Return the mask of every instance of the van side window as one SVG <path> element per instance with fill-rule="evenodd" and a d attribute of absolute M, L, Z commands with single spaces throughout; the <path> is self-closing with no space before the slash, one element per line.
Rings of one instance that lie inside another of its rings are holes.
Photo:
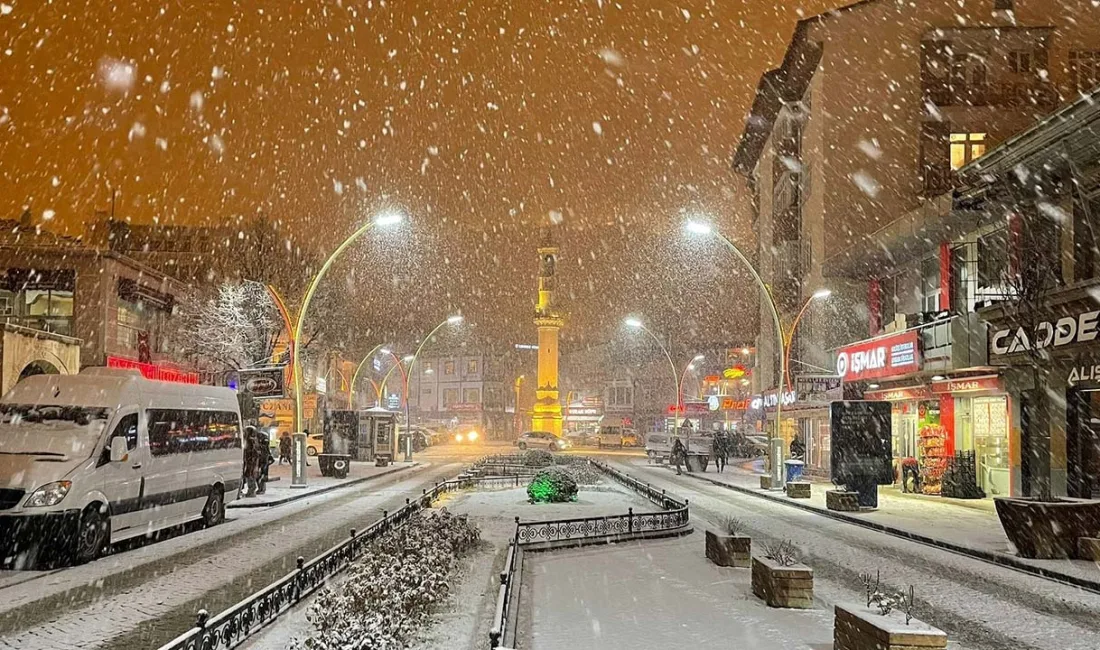
<path fill-rule="evenodd" d="M 239 419 L 235 413 L 222 411 L 205 411 L 181 409 L 150 409 L 148 413 L 150 449 L 152 455 L 157 456 L 180 453 L 188 453 L 241 447 L 241 433 Z"/>
<path fill-rule="evenodd" d="M 124 437 L 127 442 L 127 448 L 130 452 L 136 448 L 138 441 L 138 415 L 135 413 L 123 417 L 118 423 L 108 439 L 97 465 L 103 465 L 109 462 L 111 442 L 115 437 Z"/>

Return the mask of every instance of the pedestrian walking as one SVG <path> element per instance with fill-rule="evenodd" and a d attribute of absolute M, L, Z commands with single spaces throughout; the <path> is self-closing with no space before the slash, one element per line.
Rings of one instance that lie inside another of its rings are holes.
<path fill-rule="evenodd" d="M 260 474 L 261 452 L 258 433 L 255 427 L 250 425 L 245 427 L 243 445 L 243 459 L 244 498 L 256 496 Z"/>
<path fill-rule="evenodd" d="M 804 460 L 806 449 L 805 445 L 801 438 L 801 434 L 796 434 L 790 445 L 790 458 L 798 460 Z"/>
<path fill-rule="evenodd" d="M 266 491 L 266 486 L 269 479 L 269 469 L 274 460 L 271 453 L 270 444 L 270 436 L 261 429 L 256 431 L 258 447 L 260 454 L 260 466 L 256 494 L 264 494 Z"/>
<path fill-rule="evenodd" d="M 292 441 L 289 432 L 283 432 L 281 434 L 279 440 L 279 450 L 280 456 L 278 462 L 280 466 L 285 458 L 288 465 L 292 463 Z"/>
<path fill-rule="evenodd" d="M 724 431 L 719 431 L 715 434 L 712 446 L 712 452 L 715 458 L 716 466 L 719 473 L 723 472 L 728 460 L 729 450 L 729 442 L 728 434 Z"/>
<path fill-rule="evenodd" d="M 677 438 L 674 443 L 670 454 L 671 459 L 675 466 L 677 475 L 682 475 L 681 464 L 687 465 L 687 455 L 686 450 L 681 440 Z"/>

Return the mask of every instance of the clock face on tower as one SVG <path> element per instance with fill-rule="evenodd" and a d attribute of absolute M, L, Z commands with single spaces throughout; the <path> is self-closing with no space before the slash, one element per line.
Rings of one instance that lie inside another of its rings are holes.
<path fill-rule="evenodd" d="M 541 275 L 544 277 L 552 277 L 554 274 L 555 260 L 553 255 L 546 254 L 542 258 L 542 264 Z"/>

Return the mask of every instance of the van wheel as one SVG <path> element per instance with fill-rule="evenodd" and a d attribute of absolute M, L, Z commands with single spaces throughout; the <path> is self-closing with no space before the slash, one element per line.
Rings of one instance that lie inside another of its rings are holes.
<path fill-rule="evenodd" d="M 101 556 L 107 544 L 109 537 L 110 522 L 104 508 L 99 504 L 92 504 L 83 511 L 78 525 L 74 556 L 75 561 L 82 564 L 96 560 Z"/>
<path fill-rule="evenodd" d="M 205 527 L 209 528 L 217 525 L 223 522 L 225 517 L 225 506 L 223 492 L 220 487 L 215 486 L 212 489 L 202 513 L 202 520 Z"/>
<path fill-rule="evenodd" d="M 527 448 L 527 444 L 524 442 L 522 442 L 518 444 L 518 448 L 521 450 L 526 450 Z"/>
<path fill-rule="evenodd" d="M 318 452 L 316 448 L 311 446 L 307 447 L 306 452 L 307 456 L 317 456 Z"/>

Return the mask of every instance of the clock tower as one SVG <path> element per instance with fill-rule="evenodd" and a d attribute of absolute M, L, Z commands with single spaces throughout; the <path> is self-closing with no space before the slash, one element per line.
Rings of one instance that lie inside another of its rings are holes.
<path fill-rule="evenodd" d="M 553 240 L 550 226 L 544 226 L 538 250 L 539 259 L 538 298 L 534 321 L 538 330 L 538 361 L 536 399 L 532 412 L 532 430 L 550 432 L 560 437 L 562 433 L 562 410 L 559 393 L 559 332 L 564 323 L 563 317 L 554 310 L 553 301 L 556 279 L 556 263 L 559 250 Z"/>

